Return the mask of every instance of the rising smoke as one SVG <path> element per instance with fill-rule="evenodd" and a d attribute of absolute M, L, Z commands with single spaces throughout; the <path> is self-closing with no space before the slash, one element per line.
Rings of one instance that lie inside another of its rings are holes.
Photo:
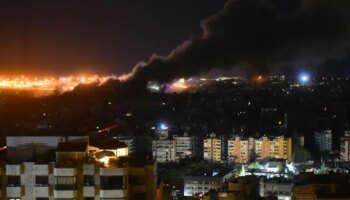
<path fill-rule="evenodd" d="M 143 62 L 135 66 L 131 73 L 124 76 L 127 82 L 145 85 L 148 80 L 155 80 L 161 82 L 171 81 L 176 78 L 194 76 L 200 73 L 207 72 L 215 68 L 226 69 L 231 69 L 238 66 L 243 67 L 248 75 L 255 73 L 280 72 L 298 66 L 318 66 L 331 59 L 341 59 L 349 55 L 345 54 L 350 46 L 350 39 L 348 30 L 350 21 L 347 12 L 350 7 L 349 2 L 344 0 L 334 0 L 330 1 L 316 0 L 229 0 L 220 12 L 203 20 L 200 24 L 203 31 L 202 37 L 189 39 L 178 46 L 168 56 L 152 56 L 147 63 Z"/>

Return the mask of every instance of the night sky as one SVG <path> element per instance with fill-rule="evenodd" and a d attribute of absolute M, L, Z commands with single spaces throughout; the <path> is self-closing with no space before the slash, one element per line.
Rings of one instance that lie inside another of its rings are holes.
<path fill-rule="evenodd" d="M 207 72 L 216 69 L 243 71 L 247 74 L 266 73 L 292 73 L 301 69 L 305 69 L 319 73 L 335 72 L 340 73 L 349 72 L 350 28 L 350 1 L 338 0 L 179 0 L 174 1 L 154 0 L 38 0 L 5 0 L 0 2 L 0 74 L 21 74 L 64 75 L 81 73 L 114 74 L 120 75 L 131 71 L 130 77 L 139 82 L 150 80 L 168 81 L 180 77 L 187 77 Z"/>
<path fill-rule="evenodd" d="M 226 0 L 178 0 L 174 1 L 154 0 L 53 0 L 46 1 L 39 0 L 2 0 L 0 4 L 0 74 L 48 74 L 61 75 L 86 72 L 104 74 L 113 73 L 118 74 L 127 73 L 140 61 L 146 61 L 154 54 L 167 54 L 180 43 L 192 36 L 201 36 L 200 20 L 219 11 L 223 6 Z"/>

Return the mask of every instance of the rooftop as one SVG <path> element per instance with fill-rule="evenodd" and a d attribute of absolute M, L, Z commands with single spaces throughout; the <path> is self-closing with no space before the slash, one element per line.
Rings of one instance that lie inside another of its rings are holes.
<path fill-rule="evenodd" d="M 56 152 L 86 152 L 88 148 L 88 143 L 86 142 L 60 142 L 57 147 L 56 150 Z"/>
<path fill-rule="evenodd" d="M 111 140 L 109 140 L 101 142 L 98 146 L 100 149 L 114 149 L 125 148 L 127 147 L 126 143 L 120 141 L 115 139 Z"/>

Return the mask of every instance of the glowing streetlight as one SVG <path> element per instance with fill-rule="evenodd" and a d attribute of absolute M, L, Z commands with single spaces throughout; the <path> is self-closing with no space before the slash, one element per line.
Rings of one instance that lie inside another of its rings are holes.
<path fill-rule="evenodd" d="M 163 130 L 169 129 L 168 128 L 165 123 L 161 123 L 160 125 L 160 129 Z"/>
<path fill-rule="evenodd" d="M 304 72 L 304 73 L 299 74 L 298 79 L 298 81 L 302 84 L 307 84 L 310 80 L 310 75 Z"/>

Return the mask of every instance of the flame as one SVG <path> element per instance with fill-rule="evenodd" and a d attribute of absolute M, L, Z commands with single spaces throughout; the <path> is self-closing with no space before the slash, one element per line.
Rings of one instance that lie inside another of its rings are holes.
<path fill-rule="evenodd" d="M 168 89 L 168 92 L 182 92 L 188 89 L 189 87 L 186 80 L 183 78 L 181 78 L 171 84 Z"/>
<path fill-rule="evenodd" d="M 0 77 L 0 89 L 19 90 L 47 91 L 49 93 L 54 91 L 58 91 L 63 92 L 70 91 L 80 84 L 86 84 L 97 83 L 100 85 L 111 79 L 115 80 L 117 77 L 113 75 L 109 76 L 100 76 L 96 75 L 88 76 L 74 76 L 74 75 L 56 78 L 54 77 L 42 77 L 40 78 L 36 77 L 32 78 L 21 75 L 17 77 L 12 78 L 4 77 Z"/>

